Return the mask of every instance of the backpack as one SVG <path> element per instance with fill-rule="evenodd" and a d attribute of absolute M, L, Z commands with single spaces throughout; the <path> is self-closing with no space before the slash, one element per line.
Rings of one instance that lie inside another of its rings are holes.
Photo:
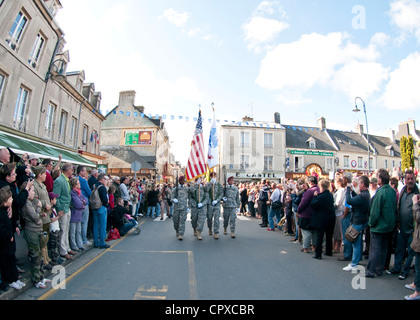
<path fill-rule="evenodd" d="M 90 209 L 95 210 L 100 209 L 102 205 L 102 201 L 99 195 L 99 186 L 95 186 L 90 197 L 89 201 L 89 205 Z"/>

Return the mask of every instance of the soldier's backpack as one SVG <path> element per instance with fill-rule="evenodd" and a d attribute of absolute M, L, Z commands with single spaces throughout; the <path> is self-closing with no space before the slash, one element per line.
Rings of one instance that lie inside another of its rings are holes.
<path fill-rule="evenodd" d="M 95 210 L 97 210 L 101 208 L 102 204 L 101 197 L 100 199 L 99 192 L 99 186 L 95 186 L 93 190 L 89 199 L 89 205 L 90 209 Z"/>

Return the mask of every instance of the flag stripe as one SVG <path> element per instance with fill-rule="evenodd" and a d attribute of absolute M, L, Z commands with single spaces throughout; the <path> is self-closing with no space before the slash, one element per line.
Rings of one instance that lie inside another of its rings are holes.
<path fill-rule="evenodd" d="M 207 170 L 206 165 L 204 151 L 204 144 L 202 128 L 202 123 L 201 110 L 200 110 L 196 128 L 194 135 L 189 159 L 186 171 L 186 175 L 188 182 L 204 174 Z"/>

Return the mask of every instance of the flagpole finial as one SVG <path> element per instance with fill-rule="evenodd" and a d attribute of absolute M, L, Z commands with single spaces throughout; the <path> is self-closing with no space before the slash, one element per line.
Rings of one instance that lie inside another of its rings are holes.
<path fill-rule="evenodd" d="M 215 105 L 213 101 L 211 105 L 214 113 L 215 110 L 214 105 Z"/>

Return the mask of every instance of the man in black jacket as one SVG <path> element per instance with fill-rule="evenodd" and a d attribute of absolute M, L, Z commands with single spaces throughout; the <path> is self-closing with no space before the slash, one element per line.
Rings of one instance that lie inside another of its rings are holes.
<path fill-rule="evenodd" d="M 106 180 L 106 175 L 101 173 L 98 177 L 98 181 L 96 185 L 94 185 L 98 187 L 98 191 L 102 204 L 101 208 L 93 210 L 93 227 L 94 247 L 97 248 L 106 249 L 111 247 L 105 243 L 106 232 L 107 222 L 107 213 L 108 201 L 107 190 L 105 186 Z"/>
<path fill-rule="evenodd" d="M 367 226 L 370 207 L 370 199 L 369 186 L 370 182 L 368 176 L 361 176 L 359 179 L 358 185 L 360 193 L 358 194 L 351 190 L 351 186 L 347 186 L 346 193 L 346 203 L 352 206 L 351 226 L 356 229 L 360 233 L 356 239 L 352 244 L 353 250 L 352 262 L 347 266 L 342 269 L 345 271 L 351 271 L 358 265 L 362 258 L 363 250 L 363 232 Z"/>

